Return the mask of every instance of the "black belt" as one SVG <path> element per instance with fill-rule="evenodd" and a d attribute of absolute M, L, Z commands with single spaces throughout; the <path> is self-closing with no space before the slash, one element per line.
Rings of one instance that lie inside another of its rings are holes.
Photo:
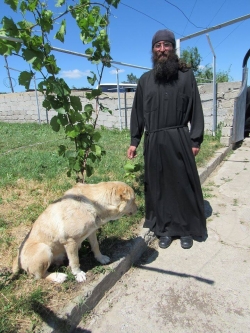
<path fill-rule="evenodd" d="M 172 126 L 164 128 L 157 129 L 152 131 L 145 131 L 145 134 L 148 135 L 152 133 L 158 132 L 161 131 L 165 131 L 171 129 L 175 129 L 187 127 L 186 125 L 179 125 L 175 126 Z"/>

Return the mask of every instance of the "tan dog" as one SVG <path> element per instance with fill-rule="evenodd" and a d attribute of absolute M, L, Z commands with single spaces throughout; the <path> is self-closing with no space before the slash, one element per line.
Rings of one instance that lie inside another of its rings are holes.
<path fill-rule="evenodd" d="M 63 273 L 50 273 L 46 271 L 52 263 L 62 260 L 66 253 L 69 260 L 69 265 L 78 282 L 82 282 L 86 280 L 85 273 L 80 270 L 78 251 L 83 241 L 88 238 L 95 257 L 100 263 L 105 264 L 110 262 L 110 258 L 104 255 L 100 252 L 96 234 L 96 230 L 110 220 L 116 220 L 120 218 L 124 215 L 131 215 L 135 213 L 137 209 L 135 202 L 135 195 L 133 189 L 125 183 L 116 181 L 117 182 L 104 182 L 97 184 L 78 184 L 66 192 L 63 197 L 51 204 L 47 208 L 38 218 L 35 222 L 31 230 L 19 248 L 18 255 L 13 264 L 13 274 L 17 273 L 21 268 L 30 274 L 34 275 L 36 279 L 45 278 L 51 281 L 61 283 L 66 280 L 67 275 Z"/>

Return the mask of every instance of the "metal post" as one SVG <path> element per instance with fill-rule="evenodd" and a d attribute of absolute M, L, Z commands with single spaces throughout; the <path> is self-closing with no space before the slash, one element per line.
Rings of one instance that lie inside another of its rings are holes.
<path fill-rule="evenodd" d="M 176 53 L 180 59 L 180 52 L 181 54 L 180 47 L 180 39 L 176 39 Z"/>
<path fill-rule="evenodd" d="M 36 101 L 37 105 L 38 117 L 39 124 L 41 124 L 40 111 L 38 98 L 36 84 L 36 80 L 35 75 L 34 73 L 33 77 L 35 89 Z"/>
<path fill-rule="evenodd" d="M 120 89 L 119 80 L 119 76 L 118 71 L 119 69 L 115 67 L 116 68 L 117 84 L 118 101 L 119 116 L 120 120 L 120 130 L 122 130 L 122 125 L 121 110 L 120 95 Z"/>
<path fill-rule="evenodd" d="M 5 58 L 6 67 L 9 80 L 9 82 L 12 93 L 14 93 L 14 89 L 12 83 L 12 82 L 10 74 L 7 60 L 7 56 L 5 54 L 4 58 Z"/>
<path fill-rule="evenodd" d="M 127 107 L 126 92 L 126 88 L 124 88 L 124 100 L 125 114 L 125 128 L 127 129 L 128 128 L 127 123 Z"/>
<path fill-rule="evenodd" d="M 206 36 L 208 40 L 209 45 L 213 54 L 213 122 L 212 135 L 215 136 L 217 129 L 217 101 L 216 80 L 216 56 L 214 51 L 208 34 L 206 34 Z"/>

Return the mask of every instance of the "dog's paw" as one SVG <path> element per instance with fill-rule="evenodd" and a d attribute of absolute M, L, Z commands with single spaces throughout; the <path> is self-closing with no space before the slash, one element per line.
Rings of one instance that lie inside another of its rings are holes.
<path fill-rule="evenodd" d="M 100 254 L 102 255 L 96 256 L 96 259 L 102 264 L 108 264 L 110 262 L 110 258 L 108 256 L 104 255 Z"/>
<path fill-rule="evenodd" d="M 46 276 L 46 280 L 47 280 L 57 283 L 63 283 L 67 278 L 67 274 L 63 273 L 59 273 L 55 272 L 53 273 L 51 273 Z"/>
<path fill-rule="evenodd" d="M 76 281 L 78 282 L 82 282 L 86 281 L 86 276 L 85 272 L 81 271 L 76 274 L 75 275 Z"/>

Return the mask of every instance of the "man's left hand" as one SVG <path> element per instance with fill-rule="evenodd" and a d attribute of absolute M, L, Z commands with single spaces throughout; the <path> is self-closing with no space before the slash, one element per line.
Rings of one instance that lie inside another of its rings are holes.
<path fill-rule="evenodd" d="M 200 148 L 197 148 L 193 147 L 192 150 L 194 156 L 198 155 L 198 154 L 200 150 Z"/>

